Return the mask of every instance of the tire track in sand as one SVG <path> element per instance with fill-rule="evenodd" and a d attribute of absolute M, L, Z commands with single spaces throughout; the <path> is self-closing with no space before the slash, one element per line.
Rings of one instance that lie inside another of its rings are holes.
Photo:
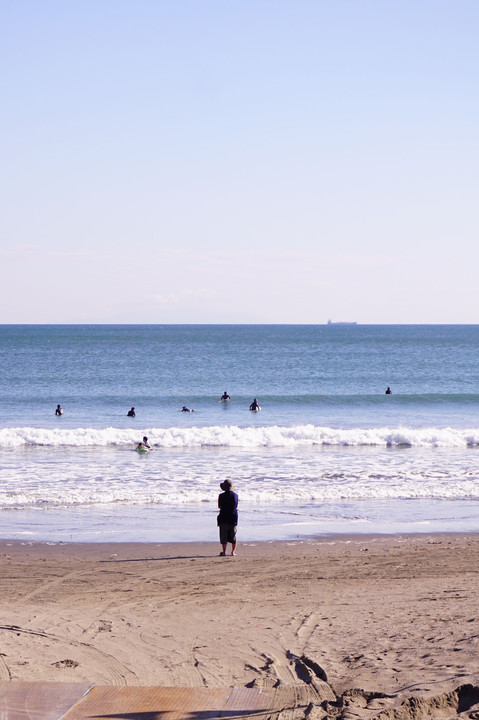
<path fill-rule="evenodd" d="M 136 684 L 137 678 L 136 674 L 117 660 L 115 657 L 89 644 L 80 641 L 70 640 L 52 633 L 13 625 L 0 625 L 0 633 L 11 634 L 18 636 L 23 635 L 32 639 L 38 638 L 44 640 L 48 640 L 58 646 L 58 653 L 67 651 L 70 648 L 74 648 L 78 651 L 79 664 L 81 664 L 82 655 L 85 653 L 88 659 L 85 662 L 97 664 L 101 668 L 102 674 L 105 674 L 105 679 L 113 685 L 119 685 Z M 10 679 L 9 675 L 6 679 Z"/>
<path fill-rule="evenodd" d="M 0 653 L 0 681 L 10 681 L 11 679 L 11 673 L 9 668 L 5 660 L 4 659 L 5 655 L 2 653 Z"/>

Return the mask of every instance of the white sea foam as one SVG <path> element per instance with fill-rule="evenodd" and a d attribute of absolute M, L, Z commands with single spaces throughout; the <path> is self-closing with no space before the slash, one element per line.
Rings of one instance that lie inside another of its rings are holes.
<path fill-rule="evenodd" d="M 246 427 L 231 426 L 147 428 L 140 433 L 131 429 L 107 428 L 48 429 L 27 427 L 0 429 L 0 465 L 3 473 L 0 488 L 0 509 L 149 506 L 158 508 L 215 507 L 220 478 L 229 477 L 237 485 L 243 507 L 272 509 L 280 515 L 284 508 L 294 508 L 307 515 L 320 513 L 324 504 L 336 504 L 339 518 L 344 503 L 383 502 L 421 499 L 450 500 L 464 499 L 479 500 L 479 457 L 474 449 L 479 443 L 479 429 L 397 428 L 360 428 L 344 429 L 305 425 L 290 427 Z M 134 452 L 135 445 L 144 431 L 155 449 L 145 457 Z"/>
<path fill-rule="evenodd" d="M 340 483 L 326 482 L 321 480 L 297 482 L 290 480 L 259 481 L 255 483 L 244 480 L 239 485 L 241 504 L 259 508 L 277 506 L 301 506 L 304 513 L 305 508 L 325 503 L 370 500 L 411 499 L 457 499 L 462 498 L 479 499 L 479 479 L 462 478 L 442 484 L 426 478 L 417 481 L 412 478 L 398 478 L 394 484 L 375 482 L 372 477 L 359 478 L 351 477 Z M 206 487 L 200 482 L 193 483 L 186 488 L 180 479 L 162 481 L 130 479 L 128 483 L 119 479 L 111 479 L 102 487 L 85 479 L 63 480 L 52 478 L 40 486 L 24 485 L 20 488 L 9 485 L 0 489 L 0 509 L 36 507 L 41 508 L 110 505 L 139 505 L 180 506 L 205 504 L 216 507 L 217 487 L 211 483 Z"/>
<path fill-rule="evenodd" d="M 0 448 L 18 448 L 23 446 L 76 447 L 130 447 L 137 443 L 141 434 L 146 433 L 154 446 L 165 448 L 192 448 L 207 447 L 244 448 L 322 446 L 427 447 L 440 447 L 461 448 L 479 445 L 479 428 L 464 429 L 427 427 L 423 428 L 398 427 L 364 428 L 337 428 L 308 425 L 298 425 L 291 427 L 271 426 L 257 427 L 217 426 L 182 428 L 178 427 L 164 428 L 146 428 L 140 433 L 131 429 L 103 428 L 48 429 L 31 427 L 13 427 L 0 429 Z"/>
<path fill-rule="evenodd" d="M 52 440 L 52 436 L 25 434 L 24 444 L 3 448 L 0 452 L 2 479 L 0 486 L 0 509 L 66 507 L 107 505 L 116 507 L 140 505 L 182 507 L 201 504 L 214 508 L 221 478 L 230 477 L 240 492 L 241 504 L 261 508 L 297 507 L 308 513 L 311 507 L 327 503 L 427 498 L 453 500 L 460 498 L 479 499 L 479 457 L 475 449 L 464 448 L 468 436 L 459 444 L 453 431 L 454 446 L 448 433 L 439 445 L 436 431 L 428 431 L 416 439 L 417 447 L 404 446 L 404 430 L 400 433 L 401 447 L 394 449 L 390 442 L 390 432 L 379 434 L 382 445 L 365 444 L 345 444 L 339 430 L 340 443 L 313 444 L 296 428 L 284 438 L 279 427 L 267 435 L 267 447 L 262 431 L 239 435 L 245 445 L 232 444 L 231 439 L 238 440 L 238 435 L 228 434 L 229 446 L 224 446 L 224 439 L 215 435 L 216 445 L 212 441 L 211 427 L 202 430 L 158 431 L 155 450 L 145 456 L 135 453 L 130 431 L 104 430 L 102 437 L 105 446 L 93 445 L 91 431 L 83 435 L 72 430 L 72 440 L 83 445 L 25 445 L 26 440 Z M 69 431 L 60 434 L 65 441 Z M 17 443 L 24 435 L 16 433 Z"/>

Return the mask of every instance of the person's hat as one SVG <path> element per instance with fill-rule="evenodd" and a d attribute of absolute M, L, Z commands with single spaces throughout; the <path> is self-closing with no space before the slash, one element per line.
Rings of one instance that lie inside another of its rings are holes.
<path fill-rule="evenodd" d="M 220 484 L 220 488 L 225 491 L 231 490 L 233 489 L 233 485 L 231 481 L 227 479 L 221 483 Z"/>

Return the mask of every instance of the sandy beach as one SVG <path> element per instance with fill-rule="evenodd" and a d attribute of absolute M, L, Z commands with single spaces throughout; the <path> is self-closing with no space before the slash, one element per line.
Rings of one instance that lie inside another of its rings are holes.
<path fill-rule="evenodd" d="M 463 685 L 479 685 L 478 654 L 479 535 L 419 535 L 323 538 L 308 541 L 239 544 L 237 557 L 218 557 L 219 544 L 87 544 L 31 543 L 4 540 L 0 544 L 1 587 L 0 614 L 0 681 L 90 681 L 100 685 L 269 688 L 293 693 L 297 707 L 321 717 L 336 714 L 330 708 L 347 707 L 352 716 L 369 717 L 382 711 L 393 712 L 411 697 L 438 704 Z M 464 689 L 453 695 L 468 713 L 479 699 L 479 691 L 467 689 L 469 700 L 464 700 Z"/>

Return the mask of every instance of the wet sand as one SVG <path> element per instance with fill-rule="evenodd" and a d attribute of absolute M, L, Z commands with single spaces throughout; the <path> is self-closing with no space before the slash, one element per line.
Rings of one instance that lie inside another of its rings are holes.
<path fill-rule="evenodd" d="M 302 542 L 239 543 L 237 557 L 219 557 L 219 543 L 150 544 L 81 544 L 0 542 L 1 595 L 0 604 L 0 681 L 89 681 L 101 685 L 157 685 L 195 687 L 253 687 L 290 690 L 305 715 L 334 716 L 333 707 L 347 708 L 353 716 L 370 717 L 382 710 L 391 713 L 409 698 L 443 698 L 464 684 L 479 685 L 478 651 L 479 647 L 479 535 L 374 536 L 321 538 Z M 475 690 L 470 701 L 461 701 L 471 717 Z"/>

